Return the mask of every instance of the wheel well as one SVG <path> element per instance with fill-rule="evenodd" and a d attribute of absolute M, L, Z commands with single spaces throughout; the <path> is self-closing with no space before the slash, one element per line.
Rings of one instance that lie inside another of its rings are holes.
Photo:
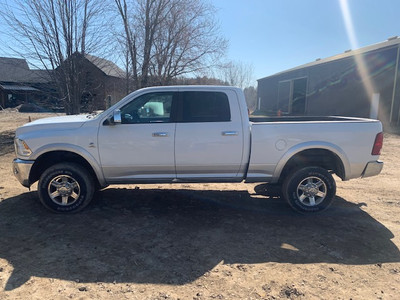
<path fill-rule="evenodd" d="M 81 156 L 75 153 L 67 151 L 54 151 L 48 152 L 43 154 L 36 159 L 32 167 L 29 177 L 29 181 L 31 184 L 37 181 L 45 170 L 53 165 L 58 163 L 65 162 L 75 163 L 80 165 L 84 167 L 88 171 L 95 181 L 96 187 L 100 186 L 98 179 L 91 165 Z"/>
<path fill-rule="evenodd" d="M 345 176 L 345 172 L 343 164 L 340 158 L 334 153 L 328 150 L 324 149 L 309 149 L 300 152 L 294 155 L 286 164 L 281 173 L 280 177 L 279 182 L 282 182 L 286 176 L 292 172 L 295 169 L 308 166 L 316 166 L 321 167 L 337 175 L 343 180 Z"/>

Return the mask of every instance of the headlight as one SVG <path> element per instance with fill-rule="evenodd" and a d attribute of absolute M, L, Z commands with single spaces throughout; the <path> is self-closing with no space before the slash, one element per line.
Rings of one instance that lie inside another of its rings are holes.
<path fill-rule="evenodd" d="M 22 156 L 26 156 L 26 157 L 30 156 L 32 152 L 28 145 L 27 146 L 26 142 L 18 138 L 15 138 L 14 142 L 15 150 L 17 154 L 18 155 Z"/>

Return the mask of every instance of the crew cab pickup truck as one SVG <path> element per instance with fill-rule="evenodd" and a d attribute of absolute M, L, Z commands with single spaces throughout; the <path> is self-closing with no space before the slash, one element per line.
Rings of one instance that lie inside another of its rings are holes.
<path fill-rule="evenodd" d="M 15 147 L 17 157 L 13 163 L 14 173 L 23 186 L 29 187 L 37 180 L 39 197 L 44 206 L 55 212 L 66 213 L 79 211 L 90 202 L 95 191 L 112 184 L 236 182 L 265 182 L 282 185 L 282 196 L 297 212 L 308 213 L 322 211 L 330 205 L 337 191 L 333 173 L 343 180 L 378 175 L 384 164 L 378 160 L 383 141 L 382 126 L 378 120 L 337 117 L 278 117 L 249 119 L 248 112 L 243 92 L 240 88 L 220 86 L 174 86 L 147 88 L 135 91 L 107 110 L 97 115 L 76 115 L 41 119 L 24 125 L 16 130 Z"/>

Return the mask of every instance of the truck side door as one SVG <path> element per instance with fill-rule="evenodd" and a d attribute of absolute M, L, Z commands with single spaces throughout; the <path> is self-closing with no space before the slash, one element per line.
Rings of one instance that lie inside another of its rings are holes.
<path fill-rule="evenodd" d="M 121 183 L 146 181 L 151 180 L 168 182 L 175 179 L 174 140 L 176 124 L 173 122 L 174 100 L 176 96 L 177 92 L 153 92 L 139 96 L 121 108 L 121 124 L 109 125 L 105 123 L 100 126 L 98 140 L 100 157 L 104 175 L 108 183 Z"/>
<path fill-rule="evenodd" d="M 223 91 L 184 91 L 180 92 L 180 97 L 178 113 L 178 120 L 176 128 L 175 145 L 175 154 L 177 179 L 200 181 L 205 181 L 234 180 L 238 178 L 238 172 L 242 163 L 243 147 L 243 132 L 238 102 L 236 93 L 228 90 L 224 92 Z"/>

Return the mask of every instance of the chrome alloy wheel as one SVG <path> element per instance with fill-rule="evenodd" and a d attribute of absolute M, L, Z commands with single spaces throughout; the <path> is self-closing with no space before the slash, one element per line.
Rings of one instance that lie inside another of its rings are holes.
<path fill-rule="evenodd" d="M 308 206 L 314 206 L 318 205 L 323 202 L 327 194 L 327 187 L 324 181 L 317 177 L 308 177 L 303 180 L 300 183 L 297 187 L 297 198 L 303 205 Z"/>
<path fill-rule="evenodd" d="M 48 186 L 48 194 L 52 201 L 57 204 L 67 206 L 65 205 L 70 205 L 74 203 L 79 199 L 80 193 L 80 187 L 78 182 L 73 178 L 67 175 L 59 175 L 51 180 Z"/>

